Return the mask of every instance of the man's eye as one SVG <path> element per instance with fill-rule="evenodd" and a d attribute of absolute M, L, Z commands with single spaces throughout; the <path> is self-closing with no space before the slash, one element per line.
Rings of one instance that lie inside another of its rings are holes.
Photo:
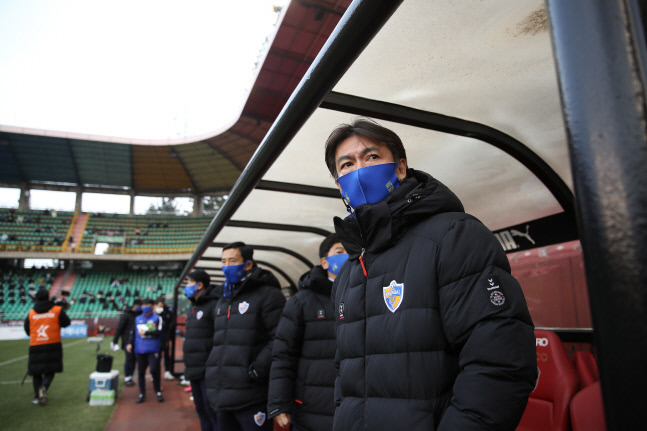
<path fill-rule="evenodd" d="M 371 160 L 375 160 L 379 158 L 380 157 L 376 154 L 372 154 L 367 157 Z"/>

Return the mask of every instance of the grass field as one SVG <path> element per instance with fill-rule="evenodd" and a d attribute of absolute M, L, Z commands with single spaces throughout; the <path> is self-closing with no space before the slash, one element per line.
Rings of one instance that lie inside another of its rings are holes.
<path fill-rule="evenodd" d="M 89 376 L 96 368 L 96 345 L 87 342 L 85 338 L 64 339 L 64 373 L 57 373 L 48 393 L 48 402 L 44 407 L 30 403 L 34 397 L 31 376 L 27 379 L 21 388 L 20 383 L 27 369 L 28 340 L 0 341 L 0 428 L 4 431 L 14 430 L 27 431 L 59 431 L 96 431 L 103 430 L 116 405 L 108 406 L 89 406 L 86 400 L 88 394 Z M 114 360 L 112 368 L 120 371 L 119 393 L 122 389 L 124 353 L 120 351 L 114 354 Z M 101 346 L 103 351 L 107 350 L 110 339 L 105 339 Z"/>

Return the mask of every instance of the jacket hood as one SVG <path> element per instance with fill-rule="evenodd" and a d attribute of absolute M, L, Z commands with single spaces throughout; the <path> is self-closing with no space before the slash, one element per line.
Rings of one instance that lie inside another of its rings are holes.
<path fill-rule="evenodd" d="M 300 277 L 298 283 L 299 290 L 304 290 L 308 289 L 328 297 L 330 296 L 333 284 L 328 278 L 327 272 L 319 265 L 317 265 Z"/>
<path fill-rule="evenodd" d="M 44 300 L 46 301 L 37 301 L 34 306 L 33 308 L 38 314 L 43 313 L 48 311 L 55 305 L 52 301 L 48 300 Z"/>
<path fill-rule="evenodd" d="M 406 178 L 401 182 L 400 186 L 385 199 L 373 204 L 361 205 L 355 209 L 355 217 L 350 215 L 343 219 L 335 217 L 334 222 L 336 230 L 351 258 L 355 258 L 361 254 L 363 247 L 367 252 L 375 253 L 392 246 L 412 226 L 433 215 L 448 212 L 464 212 L 463 205 L 455 194 L 446 186 L 430 175 L 422 171 L 408 169 Z"/>
<path fill-rule="evenodd" d="M 211 300 L 220 298 L 220 290 L 215 288 L 213 285 L 209 285 L 203 294 L 196 298 L 189 298 L 190 302 L 196 305 L 201 305 Z"/>
<path fill-rule="evenodd" d="M 281 286 L 277 278 L 269 271 L 255 266 L 252 269 L 244 280 L 234 285 L 232 289 L 232 297 L 243 291 L 251 291 L 264 286 L 274 287 L 280 290 Z M 224 284 L 221 289 L 221 293 L 224 288 Z"/>

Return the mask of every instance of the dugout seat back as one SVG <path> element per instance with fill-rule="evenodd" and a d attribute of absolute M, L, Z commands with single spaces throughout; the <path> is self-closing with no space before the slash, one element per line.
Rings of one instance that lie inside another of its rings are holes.
<path fill-rule="evenodd" d="M 535 330 L 538 369 L 540 373 L 536 388 L 530 395 L 528 402 L 517 431 L 570 431 L 570 413 L 569 409 L 572 398 L 578 387 L 576 372 L 558 336 L 553 331 Z"/>
<path fill-rule="evenodd" d="M 593 354 L 589 351 L 578 351 L 574 353 L 573 359 L 573 363 L 577 374 L 581 389 L 589 386 L 599 381 L 599 374 L 597 362 Z"/>
<path fill-rule="evenodd" d="M 600 382 L 598 381 L 586 387 L 577 393 L 573 398 L 570 408 L 572 427 L 573 431 L 607 431 Z"/>

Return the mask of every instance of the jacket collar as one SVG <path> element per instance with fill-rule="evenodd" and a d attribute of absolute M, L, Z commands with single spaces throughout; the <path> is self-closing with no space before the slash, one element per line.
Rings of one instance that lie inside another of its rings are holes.
<path fill-rule="evenodd" d="M 445 212 L 464 212 L 463 205 L 453 192 L 443 184 L 425 172 L 409 169 L 406 178 L 402 181 L 400 186 L 385 199 L 377 203 L 359 206 L 355 211 L 355 217 L 349 215 L 344 220 L 336 216 L 334 220 L 336 230 L 351 259 L 357 258 L 361 253 L 363 248 L 368 253 L 377 253 L 393 245 L 415 224 L 433 215 Z"/>
<path fill-rule="evenodd" d="M 325 296 L 330 296 L 332 288 L 332 283 L 328 278 L 327 272 L 319 265 L 317 265 L 300 277 L 298 284 L 300 290 L 304 290 L 308 289 Z"/>

